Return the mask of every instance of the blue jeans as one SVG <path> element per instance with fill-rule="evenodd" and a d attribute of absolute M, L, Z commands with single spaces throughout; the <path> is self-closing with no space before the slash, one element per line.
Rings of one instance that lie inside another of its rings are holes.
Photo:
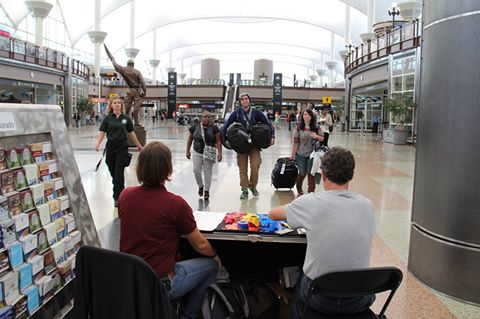
<path fill-rule="evenodd" d="M 375 299 L 375 295 L 369 295 L 351 298 L 329 298 L 316 295 L 312 295 L 309 304 L 309 308 L 321 313 L 332 314 L 351 314 L 358 313 L 370 307 L 373 303 Z M 292 308 L 292 319 L 300 319 L 302 315 L 304 304 L 308 294 L 308 290 L 312 280 L 302 272 L 294 288 L 294 302 Z"/>
<path fill-rule="evenodd" d="M 298 169 L 298 174 L 302 176 L 308 175 L 307 174 L 307 164 L 310 157 L 308 156 L 299 155 L 298 153 L 296 154 L 295 155 L 295 164 L 297 165 Z"/>
<path fill-rule="evenodd" d="M 216 260 L 212 258 L 196 258 L 175 263 L 174 275 L 171 282 L 171 288 L 169 291 L 169 296 L 170 300 L 176 299 L 184 295 L 182 305 L 183 311 L 179 319 L 193 319 L 199 317 L 201 305 L 206 291 L 209 285 L 213 283 L 216 279 L 218 271 L 218 264 Z"/>

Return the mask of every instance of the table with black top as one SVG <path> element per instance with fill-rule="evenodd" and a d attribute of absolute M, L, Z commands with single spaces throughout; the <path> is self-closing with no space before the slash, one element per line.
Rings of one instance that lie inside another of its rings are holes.
<path fill-rule="evenodd" d="M 202 234 L 208 239 L 220 257 L 223 264 L 229 272 L 231 276 L 237 276 L 254 275 L 262 277 L 265 281 L 278 282 L 278 269 L 285 267 L 296 266 L 302 267 L 305 257 L 307 241 L 305 235 L 300 234 L 296 231 L 285 235 L 281 235 L 258 232 L 228 230 L 224 230 L 225 226 L 222 221 L 213 231 L 207 231 L 201 230 Z"/>

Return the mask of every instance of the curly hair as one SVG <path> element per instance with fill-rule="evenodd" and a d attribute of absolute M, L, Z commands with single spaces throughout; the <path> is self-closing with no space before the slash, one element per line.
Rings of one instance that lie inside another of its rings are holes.
<path fill-rule="evenodd" d="M 315 114 L 313 112 L 311 109 L 306 109 L 301 113 L 300 120 L 299 130 L 305 130 L 305 122 L 303 116 L 304 112 L 306 112 L 310 115 L 311 119 L 310 126 L 310 131 L 314 132 L 318 132 L 319 127 L 318 126 Z"/>
<path fill-rule="evenodd" d="M 329 180 L 339 185 L 343 185 L 346 184 L 353 178 L 355 166 L 355 160 L 353 154 L 349 150 L 339 147 L 334 147 L 329 149 L 324 156 L 321 164 L 322 172 L 325 176 Z"/>

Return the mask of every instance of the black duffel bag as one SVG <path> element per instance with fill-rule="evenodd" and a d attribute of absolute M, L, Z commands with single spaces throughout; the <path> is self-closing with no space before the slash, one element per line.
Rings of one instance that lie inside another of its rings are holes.
<path fill-rule="evenodd" d="M 232 149 L 232 148 L 229 142 L 226 137 L 226 135 L 225 137 L 222 133 L 221 136 L 221 142 L 224 147 L 228 149 Z"/>
<path fill-rule="evenodd" d="M 272 137 L 270 128 L 267 124 L 261 123 L 256 123 L 250 127 L 250 131 L 253 143 L 254 146 L 259 148 L 264 149 L 268 148 L 271 144 L 271 141 Z"/>
<path fill-rule="evenodd" d="M 252 149 L 252 140 L 249 133 L 245 127 L 240 123 L 235 122 L 228 127 L 226 135 L 226 138 L 232 149 L 236 152 L 240 154 L 245 154 L 249 153 Z"/>

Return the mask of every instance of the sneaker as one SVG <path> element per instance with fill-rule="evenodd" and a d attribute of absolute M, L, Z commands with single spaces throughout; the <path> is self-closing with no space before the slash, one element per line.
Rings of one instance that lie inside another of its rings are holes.
<path fill-rule="evenodd" d="M 259 193 L 256 188 L 252 188 L 249 190 L 251 190 L 253 197 L 258 197 L 259 195 Z"/>
<path fill-rule="evenodd" d="M 202 186 L 203 187 L 199 187 L 198 192 L 198 194 L 201 198 L 203 196 L 204 192 L 204 187 Z"/>
<path fill-rule="evenodd" d="M 205 191 L 204 194 L 204 200 L 209 200 L 209 191 Z"/>
<path fill-rule="evenodd" d="M 242 189 L 242 193 L 241 194 L 240 199 L 248 199 L 248 189 Z"/>

